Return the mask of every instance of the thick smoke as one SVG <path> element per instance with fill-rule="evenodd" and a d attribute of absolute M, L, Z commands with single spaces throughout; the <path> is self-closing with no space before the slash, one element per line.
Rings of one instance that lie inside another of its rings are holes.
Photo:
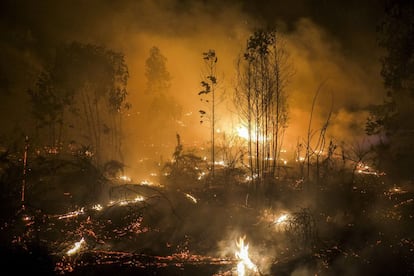
<path fill-rule="evenodd" d="M 148 108 L 151 99 L 145 93 L 145 61 L 152 46 L 157 46 L 167 59 L 167 68 L 172 76 L 170 93 L 182 107 L 182 120 L 169 128 L 171 135 L 163 137 L 164 149 L 157 150 L 156 156 L 162 160 L 168 159 L 175 146 L 175 134 L 180 133 L 184 146 L 189 147 L 208 143 L 209 137 L 209 124 L 200 125 L 198 111 L 203 108 L 198 96 L 203 66 L 202 53 L 213 48 L 218 55 L 218 73 L 220 84 L 220 93 L 224 95 L 226 100 L 220 104 L 217 118 L 219 127 L 229 133 L 234 126 L 228 122 L 238 122 L 231 106 L 236 74 L 235 61 L 242 52 L 249 36 L 258 26 L 277 24 L 286 41 L 295 72 L 288 87 L 290 112 L 289 123 L 285 139 L 285 147 L 292 148 L 306 136 L 313 98 L 319 86 L 323 84 L 315 105 L 311 130 L 316 131 L 322 127 L 331 112 L 327 135 L 339 141 L 353 139 L 364 136 L 364 127 L 368 106 L 382 101 L 383 91 L 379 73 L 378 50 L 369 51 L 373 58 L 361 57 L 366 50 L 356 51 L 348 45 L 362 45 L 361 39 L 368 28 L 359 28 L 354 42 L 349 35 L 352 25 L 348 21 L 338 30 L 344 34 L 333 33 L 332 28 L 340 24 L 336 22 L 329 25 L 326 18 L 311 17 L 315 10 L 302 2 L 298 11 L 283 15 L 281 10 L 268 8 L 265 17 L 261 17 L 260 10 L 236 1 L 224 4 L 220 1 L 204 2 L 162 0 L 158 1 L 69 1 L 65 2 L 45 1 L 38 3 L 22 1 L 21 5 L 5 2 L 3 11 L 2 28 L 7 35 L 0 41 L 4 56 L 6 51 L 15 54 L 2 61 L 1 73 L 9 81 L 8 94 L 1 93 L 10 102 L 23 107 L 18 110 L 7 110 L 15 119 L 2 131 L 11 131 L 16 125 L 24 130 L 32 128 L 23 124 L 30 111 L 28 104 L 21 102 L 21 95 L 34 84 L 37 73 L 48 64 L 56 46 L 63 42 L 76 40 L 81 42 L 97 44 L 124 53 L 130 72 L 128 87 L 132 108 L 124 118 L 125 141 L 124 145 L 125 161 L 132 167 L 151 150 L 142 148 L 149 143 L 140 140 L 145 137 Z M 366 35 L 368 45 L 372 45 L 373 33 Z M 22 68 L 31 68 L 30 72 L 25 72 Z M 315 22 L 327 24 L 323 26 Z"/>

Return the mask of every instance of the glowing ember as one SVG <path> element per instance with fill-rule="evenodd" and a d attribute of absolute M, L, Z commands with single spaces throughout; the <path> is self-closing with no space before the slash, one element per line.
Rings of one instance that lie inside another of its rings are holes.
<path fill-rule="evenodd" d="M 221 161 L 215 161 L 214 164 L 217 165 L 222 166 L 226 166 L 225 161 L 223 160 L 219 160 Z"/>
<path fill-rule="evenodd" d="M 190 199 L 193 203 L 197 203 L 197 199 L 193 196 L 191 194 L 185 193 L 186 197 Z"/>
<path fill-rule="evenodd" d="M 244 182 L 249 182 L 257 178 L 258 176 L 258 174 L 253 174 L 253 178 L 251 175 L 247 175 L 244 180 L 246 181 Z"/>
<path fill-rule="evenodd" d="M 255 272 L 258 272 L 257 266 L 251 261 L 248 255 L 248 248 L 249 248 L 248 244 L 244 245 L 244 243 L 245 237 L 240 237 L 238 241 L 236 241 L 236 246 L 237 244 L 238 250 L 235 254 L 236 257 L 239 261 L 237 265 L 237 271 L 239 276 L 244 276 L 246 272 L 246 268 Z"/>
<path fill-rule="evenodd" d="M 205 172 L 201 172 L 198 177 L 198 180 L 204 179 L 202 178 L 207 174 Z"/>
<path fill-rule="evenodd" d="M 128 199 L 120 200 L 116 202 L 114 201 L 110 201 L 108 206 L 111 206 L 116 204 L 121 206 L 125 206 L 130 204 L 134 204 L 135 203 L 144 201 L 146 199 L 143 196 L 139 195 L 132 199 Z"/>
<path fill-rule="evenodd" d="M 78 252 L 81 248 L 85 242 L 84 238 L 82 236 L 82 239 L 80 241 L 75 243 L 74 247 L 67 251 L 67 255 L 69 255 L 69 256 L 74 254 Z"/>
<path fill-rule="evenodd" d="M 104 208 L 99 204 L 95 204 L 97 205 L 93 205 L 92 208 L 94 210 L 100 211 Z"/>
<path fill-rule="evenodd" d="M 29 216 L 26 215 L 22 217 L 23 222 L 24 221 L 29 221 L 33 219 Z"/>
<path fill-rule="evenodd" d="M 84 208 L 82 207 L 81 209 L 74 211 L 68 213 L 60 216 L 59 215 L 58 219 L 62 219 L 75 217 L 79 215 L 84 213 Z"/>
<path fill-rule="evenodd" d="M 359 174 L 365 174 L 370 175 L 381 176 L 386 175 L 385 172 L 380 172 L 375 170 L 367 165 L 363 163 L 358 163 L 356 167 L 356 172 Z"/>

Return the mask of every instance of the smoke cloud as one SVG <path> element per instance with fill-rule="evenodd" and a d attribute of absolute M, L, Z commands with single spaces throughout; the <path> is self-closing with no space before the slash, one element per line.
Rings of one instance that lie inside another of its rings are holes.
<path fill-rule="evenodd" d="M 151 47 L 156 46 L 167 59 L 166 66 L 172 77 L 170 93 L 182 108 L 182 120 L 169 127 L 170 135 L 162 137 L 165 148 L 157 151 L 158 157 L 164 160 L 170 156 L 175 145 L 175 134 L 180 133 L 184 146 L 202 145 L 209 141 L 209 124 L 199 124 L 198 110 L 204 108 L 198 96 L 203 66 L 202 53 L 214 48 L 218 57 L 218 73 L 221 93 L 225 100 L 219 104 L 218 123 L 221 130 L 228 132 L 237 125 L 237 118 L 232 101 L 236 72 L 235 62 L 245 47 L 247 38 L 257 27 L 277 24 L 285 39 L 295 73 L 287 89 L 289 96 L 289 125 L 285 137 L 285 147 L 292 148 L 305 137 L 308 129 L 313 98 L 320 85 L 321 89 L 315 104 L 311 130 L 316 131 L 321 128 L 331 113 L 327 136 L 339 141 L 353 141 L 364 136 L 364 125 L 367 115 L 367 107 L 382 101 L 384 93 L 380 76 L 379 51 L 375 48 L 368 52 L 366 47 L 373 45 L 375 34 L 366 32 L 369 28 L 355 29 L 354 41 L 350 35 L 354 26 L 347 21 L 335 34 L 335 27 L 339 23 L 332 20 L 332 14 L 321 19 L 315 16 L 315 10 L 303 1 L 297 1 L 289 14 L 278 2 L 264 10 L 239 1 L 219 2 L 160 0 L 159 1 L 43 1 L 39 3 L 27 1 L 7 1 L 3 3 L 1 27 L 5 34 L 0 45 L 2 49 L 1 76 L 8 84 L 1 94 L 8 102 L 23 107 L 19 109 L 1 109 L 13 114 L 11 123 L 2 118 L 3 132 L 9 132 L 17 126 L 24 130 L 33 127 L 23 125 L 30 113 L 30 107 L 21 97 L 27 89 L 33 86 L 38 72 L 47 65 L 53 55 L 55 47 L 63 42 L 77 41 L 96 44 L 124 53 L 130 74 L 128 85 L 129 97 L 132 106 L 124 120 L 126 162 L 133 166 L 152 150 L 143 139 L 147 130 L 150 97 L 145 94 L 145 62 Z M 364 44 L 365 48 L 355 52 L 356 45 Z M 364 22 L 372 25 L 373 30 L 375 22 Z"/>

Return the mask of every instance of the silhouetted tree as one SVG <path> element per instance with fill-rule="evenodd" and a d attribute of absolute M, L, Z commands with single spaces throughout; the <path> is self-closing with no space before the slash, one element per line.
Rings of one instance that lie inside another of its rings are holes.
<path fill-rule="evenodd" d="M 150 94 L 165 94 L 169 90 L 171 83 L 171 78 L 170 74 L 167 69 L 166 64 L 167 60 L 165 56 L 161 52 L 159 48 L 153 45 L 149 52 L 149 56 L 146 60 L 145 65 L 145 74 L 147 81 L 146 92 Z"/>
<path fill-rule="evenodd" d="M 205 79 L 201 81 L 202 90 L 197 94 L 201 97 L 200 100 L 205 102 L 208 104 L 209 112 L 202 110 L 199 111 L 201 119 L 199 123 L 203 123 L 204 119 L 206 119 L 210 122 L 211 126 L 211 169 L 212 179 L 214 180 L 215 154 L 215 141 L 216 107 L 216 95 L 215 95 L 218 83 L 217 84 L 216 66 L 218 59 L 214 50 L 210 50 L 203 53 L 203 57 L 205 69 L 204 76 Z"/>
<path fill-rule="evenodd" d="M 287 51 L 279 33 L 274 30 L 258 30 L 248 39 L 246 49 L 243 55 L 239 60 L 238 65 L 238 84 L 236 88 L 235 101 L 238 107 L 240 117 L 247 127 L 248 137 L 248 147 L 250 162 L 251 177 L 256 180 L 256 184 L 263 183 L 265 176 L 273 177 L 277 170 L 279 157 L 282 143 L 284 130 L 287 126 L 288 114 L 287 93 L 286 88 L 289 82 L 293 72 Z"/>
<path fill-rule="evenodd" d="M 112 158 L 117 157 L 121 154 L 121 111 L 130 107 L 126 100 L 127 93 L 126 89 L 129 73 L 123 54 L 99 46 L 75 42 L 61 46 L 57 49 L 54 62 L 50 68 L 41 73 L 38 79 L 36 90 L 29 90 L 33 106 L 33 112 L 38 120 L 44 124 L 54 128 L 57 123 L 62 128 L 66 113 L 76 116 L 66 117 L 67 125 L 72 127 L 76 132 L 80 132 L 80 137 L 93 146 L 97 164 L 100 164 L 102 145 L 103 140 L 102 134 L 106 135 L 113 150 Z"/>
<path fill-rule="evenodd" d="M 49 72 L 45 71 L 40 74 L 38 78 L 34 89 L 29 89 L 28 91 L 32 107 L 32 115 L 36 122 L 36 128 L 38 129 L 47 128 L 47 133 L 48 145 L 54 148 L 60 146 L 61 135 L 65 111 L 72 102 L 72 98 L 71 95 L 65 94 L 55 86 Z"/>
<path fill-rule="evenodd" d="M 386 6 L 385 13 L 378 29 L 378 40 L 379 44 L 386 52 L 382 59 L 382 67 L 381 74 L 384 81 L 384 85 L 387 90 L 387 97 L 383 105 L 373 106 L 367 122 L 366 129 L 367 133 L 371 135 L 381 135 L 384 143 L 389 145 L 387 148 L 388 154 L 398 165 L 398 169 L 395 173 L 399 175 L 408 173 L 411 174 L 411 168 L 410 164 L 414 151 L 414 121 L 412 121 L 414 101 L 414 2 L 407 0 L 401 0 L 397 1 L 387 1 Z"/>
<path fill-rule="evenodd" d="M 163 139 L 171 134 L 176 121 L 181 118 L 182 108 L 170 93 L 171 81 L 171 77 L 166 65 L 167 59 L 161 52 L 159 48 L 154 46 L 149 50 L 149 56 L 146 60 L 145 65 L 145 75 L 147 80 L 146 87 L 146 92 L 151 98 L 150 106 L 148 115 L 150 124 L 149 133 L 147 138 L 157 141 L 160 146 Z M 167 132 L 171 129 L 171 133 Z"/>

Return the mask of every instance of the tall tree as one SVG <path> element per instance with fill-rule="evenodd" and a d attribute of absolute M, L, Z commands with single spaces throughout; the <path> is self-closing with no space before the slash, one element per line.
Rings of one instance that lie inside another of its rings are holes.
<path fill-rule="evenodd" d="M 128 69 L 122 54 L 95 45 L 72 42 L 57 49 L 55 59 L 50 69 L 42 73 L 39 77 L 36 92 L 30 91 L 35 115 L 39 114 L 36 118 L 44 119 L 50 117 L 54 119 L 50 122 L 57 122 L 62 126 L 65 112 L 69 110 L 72 117 L 66 117 L 67 125 L 71 125 L 76 132 L 80 132 L 80 137 L 84 143 L 90 144 L 94 149 L 96 164 L 101 165 L 101 152 L 103 148 L 103 135 L 108 136 L 108 143 L 112 150 L 111 159 L 121 154 L 121 111 L 131 106 L 126 100 L 127 92 L 126 88 L 129 75 Z M 47 114 L 41 108 L 46 105 L 51 105 Z"/>
<path fill-rule="evenodd" d="M 387 90 L 387 97 L 385 101 L 382 105 L 374 106 L 368 119 L 366 129 L 368 134 L 382 135 L 388 147 L 388 154 L 393 159 L 392 163 L 398 164 L 398 168 L 395 172 L 396 175 L 407 174 L 411 174 L 411 160 L 414 153 L 414 123 L 412 119 L 414 102 L 414 2 L 407 0 L 400 0 L 396 1 L 387 1 L 384 15 L 379 25 L 378 32 L 378 44 L 386 51 L 381 60 L 382 64 L 381 74 L 384 82 L 384 86 Z"/>
<path fill-rule="evenodd" d="M 247 128 L 248 138 L 247 140 L 250 162 L 251 179 L 255 179 L 256 186 L 263 184 L 265 178 L 274 176 L 277 171 L 284 130 L 287 126 L 288 115 L 287 94 L 286 88 L 293 72 L 289 59 L 289 55 L 279 33 L 274 30 L 264 30 L 260 29 L 253 33 L 248 40 L 245 52 L 238 62 L 238 84 L 236 88 L 235 100 L 239 109 L 240 118 Z"/>
<path fill-rule="evenodd" d="M 55 86 L 51 77 L 50 72 L 45 71 L 39 75 L 34 89 L 29 89 L 28 93 L 30 97 L 30 101 L 32 106 L 32 113 L 36 123 L 36 130 L 46 129 L 47 133 L 45 139 L 47 139 L 47 145 L 52 148 L 55 149 L 59 147 L 61 143 L 61 136 L 64 120 L 64 113 L 71 102 L 71 96 L 60 93 L 61 91 Z"/>
<path fill-rule="evenodd" d="M 177 131 L 174 127 L 176 125 L 176 121 L 181 119 L 182 108 L 171 94 L 170 88 L 171 86 L 171 76 L 167 69 L 167 58 L 163 55 L 158 47 L 154 46 L 149 51 L 149 55 L 145 62 L 146 91 L 150 98 L 150 102 L 148 115 L 149 129 L 148 137 L 152 142 L 157 141 L 158 146 L 161 146 L 165 138 L 171 135 Z"/>
<path fill-rule="evenodd" d="M 215 95 L 218 83 L 217 82 L 217 78 L 216 69 L 218 59 L 214 50 L 210 50 L 203 53 L 204 67 L 205 72 L 203 74 L 205 79 L 201 81 L 202 90 L 197 95 L 201 96 L 200 100 L 208 103 L 209 113 L 204 110 L 199 110 L 200 115 L 201 119 L 200 123 L 203 123 L 204 119 L 206 119 L 210 122 L 211 126 L 211 168 L 212 178 L 214 181 L 215 167 L 215 139 L 216 109 L 216 95 Z"/>
<path fill-rule="evenodd" d="M 167 59 L 161 52 L 159 48 L 153 45 L 149 52 L 149 56 L 146 60 L 145 65 L 145 74 L 147 81 L 146 91 L 148 94 L 159 95 L 167 93 L 170 87 L 171 83 L 171 78 L 170 74 L 167 69 L 166 65 Z"/>

